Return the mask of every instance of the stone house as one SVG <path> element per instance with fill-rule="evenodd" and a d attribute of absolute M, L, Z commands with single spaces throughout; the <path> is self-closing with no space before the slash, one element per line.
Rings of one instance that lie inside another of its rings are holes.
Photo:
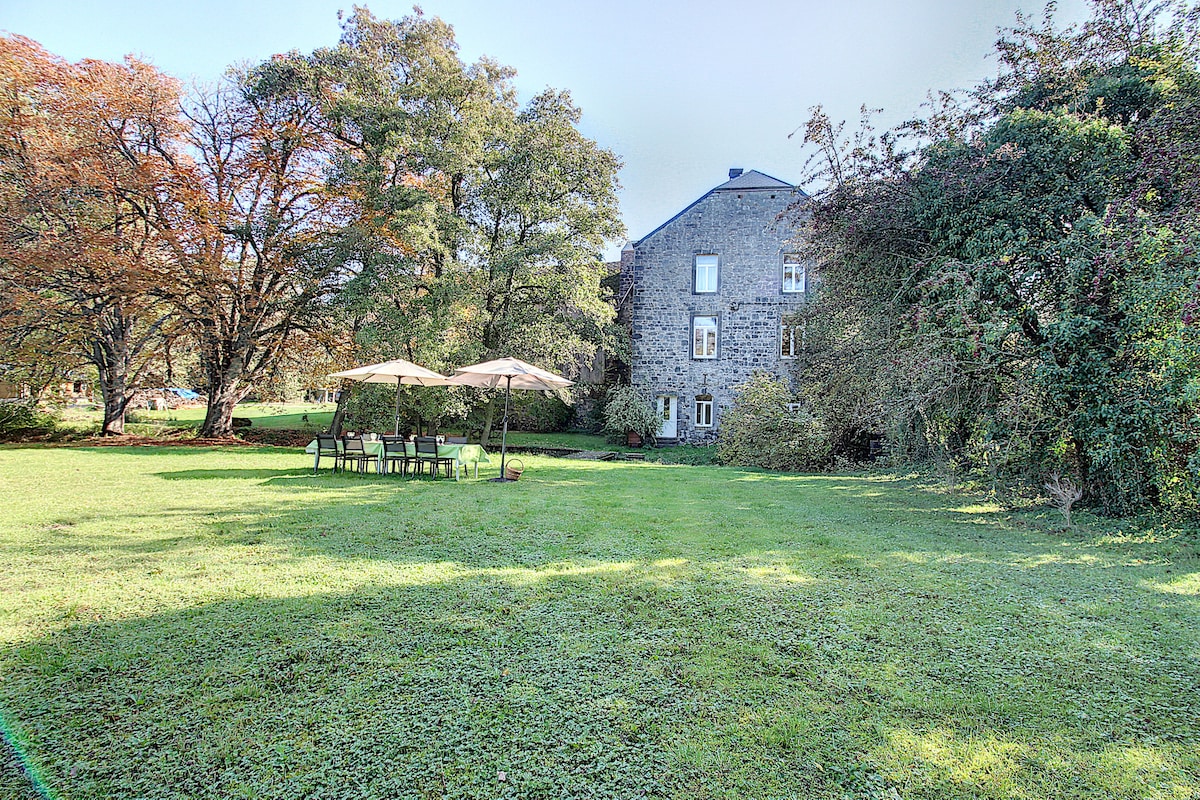
<path fill-rule="evenodd" d="M 732 169 L 729 178 L 643 238 L 625 245 L 621 262 L 621 309 L 631 333 L 630 382 L 654 400 L 661 423 L 659 439 L 664 442 L 706 443 L 715 438 L 723 411 L 732 405 L 736 388 L 759 370 L 786 376 L 788 362 L 800 345 L 800 332 L 785 322 L 804 303 L 811 277 L 789 243 L 795 235 L 782 213 L 805 195 L 799 188 L 759 172 Z"/>

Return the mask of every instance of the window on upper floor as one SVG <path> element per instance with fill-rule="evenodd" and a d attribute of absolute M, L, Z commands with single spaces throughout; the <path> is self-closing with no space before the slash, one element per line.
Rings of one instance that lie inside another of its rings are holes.
<path fill-rule="evenodd" d="M 711 395 L 706 394 L 695 397 L 695 412 L 694 419 L 696 428 L 708 428 L 713 426 L 713 399 Z"/>
<path fill-rule="evenodd" d="M 798 324 L 789 324 L 785 322 L 781 324 L 781 343 L 780 352 L 781 358 L 788 359 L 798 357 L 804 345 L 805 334 L 803 326 Z"/>
<path fill-rule="evenodd" d="M 713 293 L 717 291 L 718 281 L 718 256 L 714 254 L 703 254 L 695 256 L 694 271 L 694 293 Z"/>
<path fill-rule="evenodd" d="M 718 316 L 693 316 L 692 321 L 692 357 L 696 359 L 716 359 L 718 323 Z"/>
<path fill-rule="evenodd" d="M 786 254 L 784 258 L 782 277 L 782 293 L 802 293 L 806 291 L 806 269 L 799 256 L 792 254 Z"/>

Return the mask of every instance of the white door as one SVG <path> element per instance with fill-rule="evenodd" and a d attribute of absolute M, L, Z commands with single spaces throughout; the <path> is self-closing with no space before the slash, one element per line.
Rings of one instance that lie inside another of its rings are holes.
<path fill-rule="evenodd" d="M 657 412 L 660 424 L 657 436 L 664 439 L 672 439 L 677 438 L 677 397 L 673 395 L 659 395 L 657 399 Z"/>

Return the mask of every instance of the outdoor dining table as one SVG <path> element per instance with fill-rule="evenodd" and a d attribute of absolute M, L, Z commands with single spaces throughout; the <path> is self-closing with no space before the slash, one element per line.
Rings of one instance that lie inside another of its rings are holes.
<path fill-rule="evenodd" d="M 453 459 L 455 466 L 455 480 L 459 480 L 459 467 L 474 466 L 474 474 L 477 479 L 479 463 L 491 464 L 487 453 L 480 444 L 438 444 L 437 449 L 437 458 Z M 379 439 L 363 439 L 363 448 L 366 454 L 375 457 L 378 472 L 387 473 L 387 463 L 384 457 L 384 442 Z M 313 439 L 305 449 L 306 454 L 315 455 L 314 470 L 317 466 L 318 450 L 317 440 Z M 405 442 L 406 455 L 416 457 L 415 442 Z M 337 438 L 337 447 L 340 452 L 343 447 L 343 439 Z"/>

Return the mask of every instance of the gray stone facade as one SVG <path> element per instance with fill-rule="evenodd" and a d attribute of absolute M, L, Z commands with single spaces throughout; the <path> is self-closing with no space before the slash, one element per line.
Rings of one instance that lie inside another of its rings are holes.
<path fill-rule="evenodd" d="M 788 267 L 790 292 L 784 290 L 785 256 L 791 252 L 794 232 L 779 215 L 804 195 L 794 186 L 754 171 L 731 170 L 729 182 L 718 186 L 648 236 L 627 245 L 622 255 L 622 293 L 632 338 L 631 383 L 655 400 L 661 415 L 670 397 L 676 398 L 676 441 L 702 444 L 716 438 L 722 412 L 732 405 L 735 389 L 759 369 L 786 376 L 788 361 L 782 356 L 781 322 L 804 302 L 805 292 L 796 290 L 795 267 Z M 709 346 L 703 338 L 695 352 L 694 325 L 697 317 L 717 317 L 715 357 L 703 358 Z M 696 291 L 709 288 L 712 273 L 705 267 L 697 278 L 697 256 L 717 256 L 715 291 Z M 710 397 L 712 402 L 712 427 L 702 427 L 696 400 Z"/>

